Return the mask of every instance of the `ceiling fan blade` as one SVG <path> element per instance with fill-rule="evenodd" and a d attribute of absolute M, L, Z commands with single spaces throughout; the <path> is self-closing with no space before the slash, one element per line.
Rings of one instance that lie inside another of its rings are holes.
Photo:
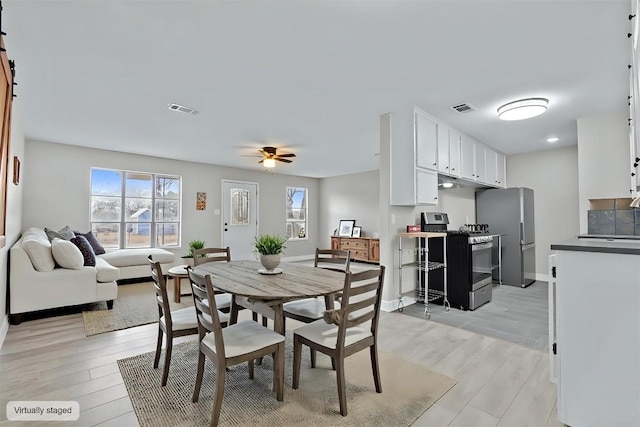
<path fill-rule="evenodd" d="M 296 157 L 296 155 L 292 153 L 287 153 L 283 154 L 277 154 L 276 157 Z"/>
<path fill-rule="evenodd" d="M 275 157 L 275 160 L 277 160 L 281 162 L 290 163 L 292 163 L 292 160 L 285 159 L 277 157 Z"/>

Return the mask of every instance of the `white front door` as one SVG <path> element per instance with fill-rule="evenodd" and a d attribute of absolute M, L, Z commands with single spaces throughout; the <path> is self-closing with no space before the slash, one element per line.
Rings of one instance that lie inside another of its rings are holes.
<path fill-rule="evenodd" d="M 232 260 L 256 259 L 256 255 L 253 253 L 254 245 L 254 239 L 258 231 L 258 208 L 257 184 L 255 183 L 222 180 L 222 199 L 223 218 L 222 239 L 223 248 L 229 246 Z"/>

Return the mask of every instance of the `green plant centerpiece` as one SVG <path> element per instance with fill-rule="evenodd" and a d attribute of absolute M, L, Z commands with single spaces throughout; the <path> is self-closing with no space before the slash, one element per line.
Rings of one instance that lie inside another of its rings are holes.
<path fill-rule="evenodd" d="M 188 255 L 182 256 L 182 258 L 187 260 L 187 263 L 193 267 L 193 259 L 195 256 L 195 250 L 204 248 L 206 243 L 202 240 L 193 240 L 189 242 L 189 250 L 187 254 Z"/>
<path fill-rule="evenodd" d="M 264 234 L 258 237 L 256 235 L 254 242 L 255 249 L 254 252 L 260 254 L 260 263 L 264 266 L 266 274 L 273 274 L 277 272 L 276 269 L 280 263 L 282 254 L 283 254 L 286 247 L 284 244 L 288 238 L 277 235 Z"/>

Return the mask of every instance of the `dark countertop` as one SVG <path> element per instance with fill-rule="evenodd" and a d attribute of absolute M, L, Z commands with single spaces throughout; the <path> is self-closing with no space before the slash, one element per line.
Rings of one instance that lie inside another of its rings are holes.
<path fill-rule="evenodd" d="M 633 236 L 600 236 L 582 235 L 557 243 L 551 244 L 551 250 L 560 250 L 590 252 L 609 253 L 625 254 L 640 255 L 640 240 L 636 239 L 629 239 Z"/>

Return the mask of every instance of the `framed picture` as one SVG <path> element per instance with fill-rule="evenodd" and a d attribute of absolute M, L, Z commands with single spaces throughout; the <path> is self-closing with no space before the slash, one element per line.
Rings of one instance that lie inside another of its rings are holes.
<path fill-rule="evenodd" d="M 196 210 L 202 211 L 206 210 L 206 192 L 197 192 L 196 205 Z"/>
<path fill-rule="evenodd" d="M 353 229 L 352 233 L 352 237 L 361 237 L 361 226 L 354 226 Z"/>
<path fill-rule="evenodd" d="M 353 229 L 355 225 L 355 220 L 340 220 L 338 230 L 338 236 L 343 237 L 351 237 L 352 235 Z"/>

